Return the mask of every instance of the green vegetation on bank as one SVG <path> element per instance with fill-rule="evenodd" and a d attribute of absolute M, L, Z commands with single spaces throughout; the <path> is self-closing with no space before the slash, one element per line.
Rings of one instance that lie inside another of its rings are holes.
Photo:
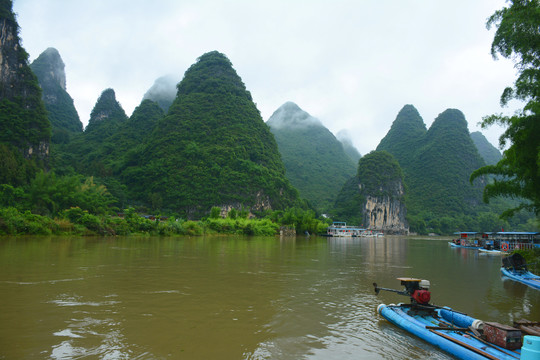
<path fill-rule="evenodd" d="M 247 218 L 251 215 L 248 210 L 239 211 L 233 208 L 227 214 L 227 218 L 221 218 L 221 208 L 213 206 L 209 216 L 198 221 L 190 221 L 183 219 L 177 214 L 161 214 L 168 216 L 143 217 L 148 210 L 144 208 L 137 209 L 129 208 L 122 211 L 116 206 L 118 199 L 111 195 L 105 186 L 94 182 L 94 178 L 77 175 L 58 176 L 53 172 L 46 173 L 41 170 L 27 185 L 18 187 L 6 184 L 0 184 L 0 235 L 37 234 L 123 235 L 136 234 L 167 235 L 200 235 L 206 233 L 241 234 L 248 235 L 278 235 L 282 225 L 292 229 L 299 233 L 313 233 L 324 232 L 329 223 L 317 218 L 314 211 L 294 208 L 283 211 L 269 211 L 259 214 L 259 218 Z"/>
<path fill-rule="evenodd" d="M 528 270 L 537 275 L 540 275 L 540 248 L 535 248 L 531 250 L 514 250 L 513 253 L 518 253 L 523 256 L 526 262 Z"/>
<path fill-rule="evenodd" d="M 285 212 L 279 211 L 269 212 L 266 217 L 250 219 L 236 214 L 232 210 L 227 218 L 207 218 L 197 221 L 185 220 L 173 217 L 150 217 L 139 214 L 132 208 L 126 209 L 123 213 L 95 215 L 78 207 L 74 207 L 61 211 L 54 218 L 33 213 L 28 210 L 19 210 L 14 207 L 2 207 L 0 211 L 0 235 L 24 235 L 22 234 L 47 235 L 53 234 L 60 235 L 99 235 L 104 236 L 127 235 L 158 235 L 163 236 L 186 235 L 194 236 L 206 234 L 228 234 L 262 236 L 271 236 L 280 234 L 280 230 L 283 226 L 300 234 L 308 233 L 313 234 L 324 232 L 329 224 L 315 217 L 313 212 L 299 209 L 291 209 Z"/>

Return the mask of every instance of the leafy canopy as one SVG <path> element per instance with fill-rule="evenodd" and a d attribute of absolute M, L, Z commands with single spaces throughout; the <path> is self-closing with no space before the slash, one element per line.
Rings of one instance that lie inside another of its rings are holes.
<path fill-rule="evenodd" d="M 492 197 L 507 196 L 523 200 L 517 206 L 503 212 L 502 216 L 507 217 L 513 216 L 517 211 L 524 209 L 533 211 L 538 215 L 540 211 L 540 51 L 540 6 L 538 0 L 512 0 L 510 6 L 497 11 L 487 20 L 488 29 L 495 24 L 497 30 L 491 48 L 492 55 L 496 59 L 498 54 L 514 60 L 518 75 L 513 87 L 507 87 L 501 97 L 501 105 L 505 107 L 511 99 L 521 100 L 525 104 L 522 110 L 511 116 L 496 114 L 485 117 L 481 123 L 484 128 L 496 123 L 508 127 L 499 140 L 501 148 L 508 145 L 508 149 L 504 151 L 502 159 L 496 164 L 483 167 L 471 173 L 470 181 L 485 174 L 501 175 L 484 188 L 484 201 L 488 202 Z"/>

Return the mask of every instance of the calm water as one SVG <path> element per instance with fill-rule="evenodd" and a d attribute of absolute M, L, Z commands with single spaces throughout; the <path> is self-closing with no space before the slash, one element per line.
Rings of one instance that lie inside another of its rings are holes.
<path fill-rule="evenodd" d="M 209 237 L 199 238 L 42 238 L 0 238 L 0 359 L 427 359 L 451 359 L 446 355 L 390 324 L 376 314 L 377 304 L 409 301 L 405 297 L 392 293 L 374 294 L 372 284 L 399 289 L 399 282 L 394 278 L 402 276 L 426 278 L 432 282 L 432 302 L 447 305 L 481 319 L 509 324 L 515 319 L 540 320 L 540 291 L 501 278 L 499 269 L 501 262 L 500 256 L 484 255 L 468 250 L 450 248 L 445 240 L 434 238 L 411 238 L 389 237 L 373 239 Z"/>

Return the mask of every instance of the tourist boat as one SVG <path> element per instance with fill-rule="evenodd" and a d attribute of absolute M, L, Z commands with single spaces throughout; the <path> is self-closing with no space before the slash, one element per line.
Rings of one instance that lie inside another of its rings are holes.
<path fill-rule="evenodd" d="M 517 281 L 536 289 L 540 289 L 540 276 L 534 274 L 529 271 L 527 267 L 526 263 L 522 256 L 518 252 L 503 258 L 503 266 L 501 267 L 501 271 L 503 275 L 515 281 Z"/>
<path fill-rule="evenodd" d="M 459 235 L 459 237 L 452 240 L 449 244 L 452 247 L 471 249 L 475 249 L 476 250 L 482 247 L 482 243 L 479 238 L 480 233 L 474 232 L 455 232 L 454 235 Z"/>
<path fill-rule="evenodd" d="M 357 237 L 362 236 L 362 234 L 366 229 L 361 228 L 354 226 L 347 226 L 346 222 L 333 222 L 332 225 L 327 228 L 327 232 L 324 236 L 333 237 Z"/>
<path fill-rule="evenodd" d="M 528 359 L 538 359 L 540 355 L 540 336 L 526 335 L 523 339 L 520 329 L 496 323 L 484 322 L 447 307 L 440 307 L 430 304 L 429 281 L 409 278 L 398 278 L 405 287 L 403 291 L 381 288 L 374 283 L 376 293 L 382 290 L 390 291 L 411 297 L 411 304 L 386 305 L 381 303 L 377 308 L 377 312 L 386 319 L 401 328 L 435 346 L 459 359 L 501 359 L 505 360 Z"/>
<path fill-rule="evenodd" d="M 540 232 L 506 232 L 502 231 L 494 234 L 494 241 L 497 247 L 501 250 L 505 252 L 510 252 L 521 249 L 524 250 L 530 250 L 536 248 L 540 248 Z"/>

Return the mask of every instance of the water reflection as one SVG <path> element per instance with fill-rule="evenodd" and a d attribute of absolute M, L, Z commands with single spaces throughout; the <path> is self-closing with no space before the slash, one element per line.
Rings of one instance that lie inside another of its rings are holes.
<path fill-rule="evenodd" d="M 0 239 L 0 324 L 0 358 L 43 358 L 60 359 L 83 358 L 117 359 L 214 358 L 255 359 L 450 359 L 447 355 L 390 324 L 376 315 L 375 309 L 379 303 L 396 303 L 407 299 L 391 293 L 374 294 L 372 283 L 376 282 L 385 287 L 400 288 L 396 278 L 404 276 L 426 278 L 431 281 L 434 303 L 447 305 L 485 320 L 510 324 L 521 318 L 538 321 L 540 317 L 540 292 L 515 282 L 502 280 L 500 274 L 500 257 L 481 256 L 475 251 L 450 248 L 443 239 L 386 237 L 378 238 L 249 238 L 237 237 L 163 238 L 30 238 Z"/>

